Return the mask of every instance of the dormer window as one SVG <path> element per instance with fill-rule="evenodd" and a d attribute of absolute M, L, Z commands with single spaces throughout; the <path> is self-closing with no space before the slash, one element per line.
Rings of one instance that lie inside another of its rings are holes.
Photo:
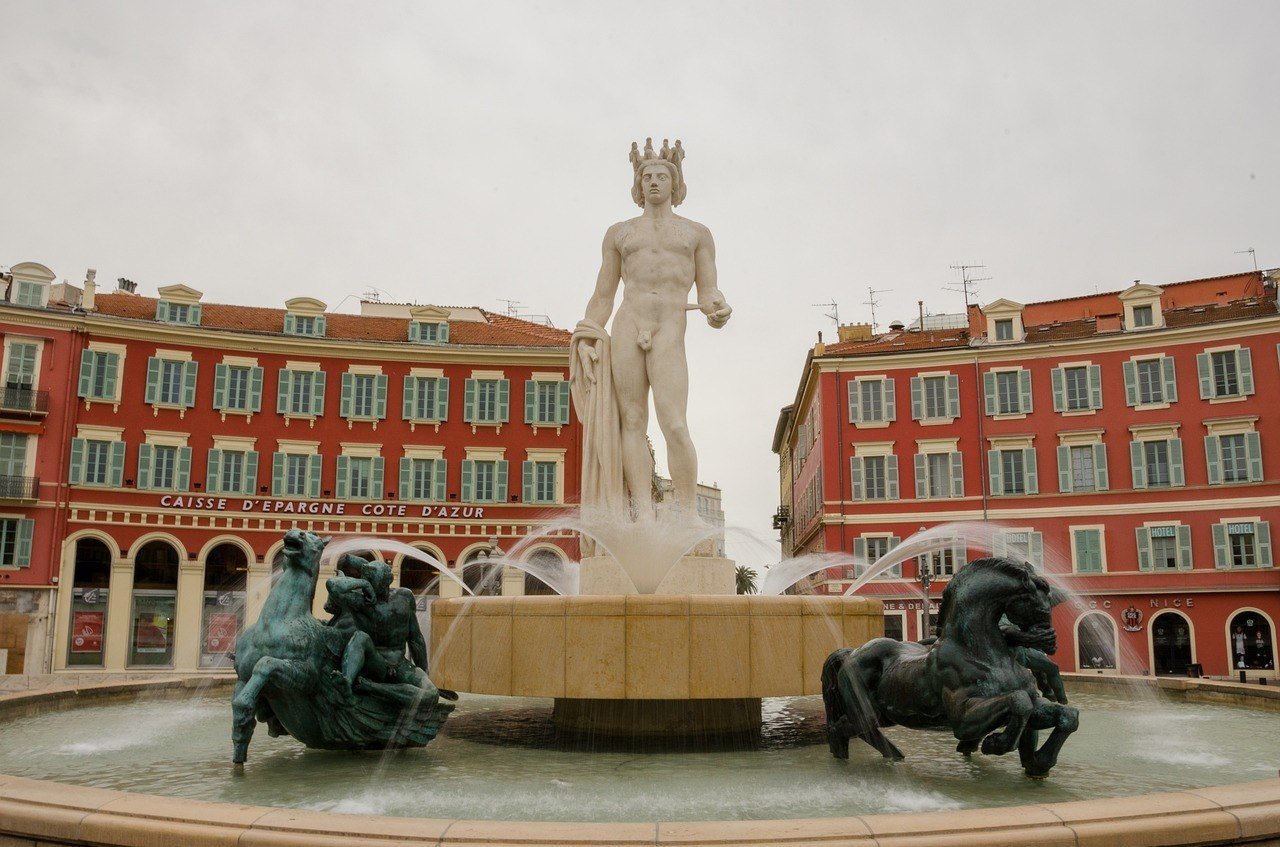
<path fill-rule="evenodd" d="M 1009 341 L 1013 340 L 1013 318 L 998 319 L 995 323 L 995 336 L 997 341 Z"/>
<path fill-rule="evenodd" d="M 45 307 L 48 303 L 50 286 L 57 276 L 48 268 L 36 262 L 24 262 L 13 266 L 10 270 L 13 280 L 7 298 L 16 305 L 32 307 Z"/>
<path fill-rule="evenodd" d="M 981 312 L 986 317 L 986 339 L 988 343 L 1014 343 L 1022 341 L 1025 334 L 1022 316 L 1023 304 L 1002 298 L 982 308 Z"/>
<path fill-rule="evenodd" d="M 325 337 L 325 319 L 324 312 L 326 305 L 322 302 L 312 298 L 300 297 L 287 301 L 283 329 L 285 334 L 298 336 Z"/>
<path fill-rule="evenodd" d="M 1132 331 L 1164 327 L 1160 298 L 1163 292 L 1159 287 L 1137 283 L 1118 295 L 1124 309 L 1124 327 L 1126 331 Z"/>
<path fill-rule="evenodd" d="M 1133 309 L 1134 324 L 1134 328 L 1149 327 L 1154 325 L 1153 307 L 1148 304 L 1143 306 L 1138 306 Z"/>
<path fill-rule="evenodd" d="M 201 317 L 201 308 L 199 304 L 172 303 L 162 300 L 157 303 L 156 321 L 176 324 L 199 325 Z"/>
<path fill-rule="evenodd" d="M 427 344 L 444 344 L 449 342 L 449 325 L 447 321 L 435 322 L 412 321 L 409 323 L 408 336 L 410 341 Z"/>

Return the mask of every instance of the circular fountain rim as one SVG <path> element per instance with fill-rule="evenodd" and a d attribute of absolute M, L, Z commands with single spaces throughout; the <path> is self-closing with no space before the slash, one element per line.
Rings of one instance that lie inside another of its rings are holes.
<path fill-rule="evenodd" d="M 501 843 L 540 845 L 786 844 L 796 847 L 832 843 L 874 846 L 887 837 L 901 844 L 952 844 L 964 840 L 996 846 L 1057 841 L 1149 844 L 1220 844 L 1280 836 L 1280 778 L 1169 793 L 1001 808 L 996 822 L 989 808 L 936 812 L 825 818 L 736 821 L 606 823 L 399 818 L 189 800 L 0 775 L 0 834 L 41 843 L 116 845 L 134 844 L 142 834 L 182 839 L 182 843 L 207 844 L 259 837 L 281 846 L 329 843 L 333 835 L 371 837 L 391 847 L 433 841 L 439 845 Z M 39 713 L 73 702 L 127 698 L 152 693 L 164 696 L 232 684 L 230 678 L 202 676 L 91 684 L 0 695 L 0 712 Z M 1179 692 L 1189 699 L 1239 703 L 1266 701 L 1266 708 L 1280 710 L 1280 690 L 1205 680 L 1080 675 L 1069 675 L 1078 683 L 1117 688 L 1132 681 Z"/>

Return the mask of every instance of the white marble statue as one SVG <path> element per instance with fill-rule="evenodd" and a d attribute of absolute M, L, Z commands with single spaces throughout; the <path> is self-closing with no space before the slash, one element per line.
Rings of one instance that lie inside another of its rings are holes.
<path fill-rule="evenodd" d="M 633 142 L 630 155 L 634 173 L 632 197 L 643 210 L 641 215 L 612 225 L 604 235 L 601 268 L 583 320 L 574 329 L 570 370 L 574 405 L 584 426 L 582 498 L 584 509 L 601 509 L 616 515 L 630 508 L 639 521 L 653 519 L 652 458 L 646 439 L 650 391 L 668 450 L 668 462 L 678 510 L 694 512 L 698 459 L 687 427 L 688 375 L 684 340 L 688 311 L 700 310 L 714 329 L 724 327 L 733 311 L 717 287 L 714 244 L 708 227 L 673 213 L 687 193 L 681 167 L 685 154 L 680 139 L 671 148 L 665 139 L 659 153 L 648 138 L 643 151 Z M 624 290 L 609 333 L 606 329 L 620 281 Z M 697 304 L 688 303 L 689 291 L 696 285 Z"/>

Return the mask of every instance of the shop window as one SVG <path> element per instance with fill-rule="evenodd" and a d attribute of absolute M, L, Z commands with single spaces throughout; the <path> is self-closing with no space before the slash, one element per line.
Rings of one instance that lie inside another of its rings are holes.
<path fill-rule="evenodd" d="M 232 666 L 232 653 L 237 635 L 243 629 L 248 563 L 247 555 L 238 544 L 224 543 L 213 548 L 206 557 L 204 573 L 202 615 L 200 666 L 208 668 L 228 668 Z"/>
<path fill-rule="evenodd" d="M 82 538 L 76 542 L 74 554 L 74 571 L 67 662 L 68 667 L 101 667 L 104 662 L 104 642 L 108 606 L 107 602 L 112 558 L 110 548 L 103 542 L 95 538 Z"/>
<path fill-rule="evenodd" d="M 1116 638 L 1115 622 L 1107 615 L 1100 612 L 1085 614 L 1077 624 L 1077 653 L 1078 667 L 1079 671 L 1102 670 L 1112 670 L 1117 667 L 1115 650 Z"/>
<path fill-rule="evenodd" d="M 1272 670 L 1276 667 L 1274 633 L 1269 620 L 1257 611 L 1245 610 L 1234 615 L 1229 622 L 1229 640 L 1233 668 L 1240 670 Z"/>
<path fill-rule="evenodd" d="M 441 571 L 435 564 L 407 556 L 402 557 L 400 583 L 401 587 L 408 589 L 420 600 L 420 608 L 425 610 L 425 604 L 421 604 L 421 596 L 438 596 L 440 592 Z M 428 555 L 435 556 L 428 551 L 424 551 Z"/>
<path fill-rule="evenodd" d="M 898 613 L 891 613 L 883 615 L 884 627 L 884 637 L 900 642 L 905 640 L 905 634 L 904 617 Z"/>
<path fill-rule="evenodd" d="M 173 641 L 175 630 L 176 596 L 179 562 L 178 552 L 167 541 L 155 540 L 146 544 L 138 551 L 134 561 L 134 576 L 129 643 L 128 665 L 134 667 L 173 666 Z"/>
<path fill-rule="evenodd" d="M 1193 659 L 1190 624 L 1181 614 L 1174 612 L 1160 612 L 1152 618 L 1149 625 L 1149 630 L 1154 661 L 1154 672 L 1158 675 L 1183 675 Z"/>

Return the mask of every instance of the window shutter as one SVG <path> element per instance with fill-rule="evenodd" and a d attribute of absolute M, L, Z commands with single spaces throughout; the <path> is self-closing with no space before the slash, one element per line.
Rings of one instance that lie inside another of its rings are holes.
<path fill-rule="evenodd" d="M 82 350 L 77 393 L 79 397 L 87 398 L 92 396 L 92 388 L 96 355 L 93 350 Z"/>
<path fill-rule="evenodd" d="M 439 323 L 439 330 L 437 338 L 438 343 L 444 344 L 449 342 L 449 324 L 446 320 Z"/>
<path fill-rule="evenodd" d="M 262 398 L 264 373 L 263 368 L 254 366 L 250 370 L 249 388 L 248 397 L 248 410 L 252 412 L 257 412 L 261 410 L 261 404 Z"/>
<path fill-rule="evenodd" d="M 1150 544 L 1150 532 L 1148 527 L 1136 527 L 1136 539 L 1139 569 L 1143 571 L 1148 571 L 1152 570 L 1152 556 Z"/>
<path fill-rule="evenodd" d="M 431 498 L 437 501 L 446 501 L 447 465 L 445 458 L 438 458 L 433 460 L 433 466 L 431 480 L 432 485 Z"/>
<path fill-rule="evenodd" d="M 208 451 L 206 479 L 205 487 L 207 493 L 212 494 L 219 493 L 220 475 L 220 470 L 222 454 L 222 450 L 214 448 Z"/>
<path fill-rule="evenodd" d="M 912 377 L 910 380 L 910 389 L 912 409 L 912 419 L 921 421 L 924 417 L 923 388 L 923 382 L 921 377 Z"/>
<path fill-rule="evenodd" d="M 1034 448 L 1023 448 L 1025 486 L 1026 494 L 1038 494 L 1038 471 L 1036 457 L 1036 452 Z"/>
<path fill-rule="evenodd" d="M 286 454 L 279 452 L 273 453 L 272 464 L 272 495 L 278 497 L 284 494 Z"/>
<path fill-rule="evenodd" d="M 156 357 L 149 357 L 148 362 L 146 382 L 144 397 L 144 402 L 148 404 L 155 404 L 158 400 L 161 360 Z"/>
<path fill-rule="evenodd" d="M 409 321 L 408 326 L 408 340 L 411 342 L 419 342 L 421 339 L 421 324 L 417 321 Z"/>
<path fill-rule="evenodd" d="M 34 525 L 34 519 L 19 519 L 18 524 L 18 530 L 14 556 L 14 564 L 18 567 L 29 567 L 30 563 Z"/>
<path fill-rule="evenodd" d="M 862 463 L 862 459 L 856 456 L 850 458 L 850 483 L 851 499 L 855 501 L 863 499 Z"/>
<path fill-rule="evenodd" d="M 201 304 L 193 304 L 188 308 L 187 319 L 188 324 L 198 326 L 201 322 Z"/>
<path fill-rule="evenodd" d="M 375 376 L 375 406 L 374 413 L 376 418 L 384 420 L 387 416 L 388 376 L 381 374 Z"/>
<path fill-rule="evenodd" d="M 496 468 L 495 479 L 494 502 L 499 503 L 507 500 L 508 492 L 508 461 L 504 460 L 500 460 L 495 463 Z"/>
<path fill-rule="evenodd" d="M 153 447 L 148 444 L 140 444 L 138 451 L 138 469 L 137 488 L 142 489 L 151 489 L 151 475 Z"/>
<path fill-rule="evenodd" d="M 314 329 L 315 327 L 314 335 L 318 337 L 324 337 L 326 334 L 326 317 L 322 315 L 317 317 L 314 323 Z"/>
<path fill-rule="evenodd" d="M 1163 386 L 1163 398 L 1164 402 L 1171 403 L 1176 402 L 1178 398 L 1178 394 L 1176 380 L 1176 369 L 1175 360 L 1169 356 L 1163 356 L 1160 361 Z"/>
<path fill-rule="evenodd" d="M 1215 523 L 1211 525 L 1214 550 L 1214 562 L 1216 568 L 1227 568 L 1231 566 L 1227 527 L 1225 523 Z"/>
<path fill-rule="evenodd" d="M 413 376 L 404 376 L 403 381 L 402 416 L 404 420 L 413 420 L 417 401 L 417 396 L 418 378 Z"/>
<path fill-rule="evenodd" d="M 525 460 L 522 464 L 522 502 L 527 503 L 533 502 L 535 498 L 534 493 L 534 462 Z"/>
<path fill-rule="evenodd" d="M 322 481 L 323 455 L 318 453 L 308 457 L 307 487 L 309 497 L 315 498 L 320 496 Z"/>
<path fill-rule="evenodd" d="M 1220 436 L 1210 434 L 1206 436 L 1204 441 L 1208 472 L 1208 483 L 1212 485 L 1221 483 L 1223 478 L 1220 456 Z"/>
<path fill-rule="evenodd" d="M 157 302 L 155 317 L 155 321 L 167 322 L 169 319 L 169 304 L 165 301 L 162 300 Z"/>
<path fill-rule="evenodd" d="M 436 418 L 441 421 L 447 420 L 448 416 L 450 379 L 447 377 L 440 377 L 436 379 Z"/>
<path fill-rule="evenodd" d="M 335 490 L 337 499 L 344 499 L 348 496 L 349 486 L 349 471 L 350 459 L 346 456 L 338 456 L 336 461 L 337 475 Z"/>
<path fill-rule="evenodd" d="M 1136 370 L 1136 364 L 1132 361 L 1123 361 L 1122 368 L 1125 387 L 1126 404 L 1132 407 L 1137 406 L 1139 401 L 1138 388 Z"/>
<path fill-rule="evenodd" d="M 229 369 L 227 365 L 223 363 L 215 363 L 214 392 L 213 404 L 215 409 L 226 409 L 228 404 L 228 399 L 226 395 L 229 375 Z"/>
<path fill-rule="evenodd" d="M 1059 445 L 1057 449 L 1058 477 L 1059 491 L 1063 493 L 1072 491 L 1072 485 L 1070 461 L 1070 447 L 1066 445 Z"/>
<path fill-rule="evenodd" d="M 1246 433 L 1245 439 L 1250 481 L 1260 481 L 1264 480 L 1262 454 L 1260 444 L 1260 435 L 1257 431 Z"/>
<path fill-rule="evenodd" d="M 476 416 L 476 403 L 477 381 L 469 377 L 465 382 L 464 397 L 464 421 L 469 423 L 475 422 Z"/>
<path fill-rule="evenodd" d="M 1251 349 L 1242 347 L 1237 352 L 1237 362 L 1240 391 L 1241 395 L 1252 395 L 1254 391 L 1254 380 L 1252 372 Z"/>
<path fill-rule="evenodd" d="M 1099 442 L 1093 445 L 1093 450 L 1095 481 L 1095 488 L 1099 491 L 1104 491 L 1109 489 L 1109 474 L 1107 460 L 1106 446 L 1104 442 Z"/>
<path fill-rule="evenodd" d="M 192 448 L 188 447 L 179 447 L 177 450 L 177 461 L 175 487 L 176 491 L 188 491 L 190 488 L 190 475 L 192 460 Z"/>
<path fill-rule="evenodd" d="M 187 361 L 184 365 L 184 384 L 183 405 L 188 408 L 194 407 L 196 398 L 198 367 L 198 363 L 194 361 Z"/>
<path fill-rule="evenodd" d="M 898 471 L 898 459 L 896 455 L 890 455 L 886 457 L 886 477 L 887 499 L 894 500 L 899 499 L 900 495 Z"/>
<path fill-rule="evenodd" d="M 854 379 L 847 382 L 846 386 L 847 390 L 847 400 L 849 423 L 856 423 L 860 422 L 860 405 L 858 401 L 858 380 Z"/>
<path fill-rule="evenodd" d="M 1181 569 L 1190 569 L 1193 567 L 1191 546 L 1191 527 L 1187 525 L 1179 525 L 1176 529 L 1177 534 L 1178 552 L 1178 567 Z"/>
<path fill-rule="evenodd" d="M 1184 461 L 1183 463 L 1182 443 L 1180 438 L 1171 438 L 1168 443 L 1171 486 L 1185 486 Z"/>
<path fill-rule="evenodd" d="M 950 497 L 964 497 L 963 462 L 963 453 L 959 451 L 955 451 L 950 454 L 950 466 L 951 474 Z"/>
<path fill-rule="evenodd" d="M 914 457 L 915 495 L 917 499 L 922 499 L 926 498 L 928 493 L 927 480 L 927 458 L 925 454 L 917 453 Z"/>
<path fill-rule="evenodd" d="M 354 374 L 345 371 L 341 376 L 340 407 L 340 416 L 346 418 L 350 418 L 352 414 L 352 405 L 354 385 Z"/>
<path fill-rule="evenodd" d="M 1272 549 L 1269 522 L 1255 522 L 1255 536 L 1258 567 L 1272 567 Z"/>
<path fill-rule="evenodd" d="M 892 378 L 885 378 L 882 383 L 883 387 L 884 421 L 896 421 L 896 403 L 895 380 Z"/>
<path fill-rule="evenodd" d="M 1209 399 L 1214 396 L 1212 378 L 1211 358 L 1209 353 L 1202 353 L 1197 355 L 1197 365 L 1199 381 L 1200 397 L 1203 399 Z"/>
<path fill-rule="evenodd" d="M 955 419 L 960 418 L 960 401 L 959 380 L 957 375 L 949 374 L 946 378 L 948 413 L 948 417 Z"/>
<path fill-rule="evenodd" d="M 868 567 L 871 563 L 867 561 L 866 539 L 861 537 L 856 537 L 853 541 L 853 552 L 855 560 L 855 576 L 860 576 L 865 573 Z"/>
<path fill-rule="evenodd" d="M 1102 390 L 1101 365 L 1092 364 L 1088 366 L 1088 374 L 1090 397 L 1090 405 L 1092 409 L 1100 409 L 1103 407 Z"/>
<path fill-rule="evenodd" d="M 297 334 L 296 322 L 296 318 L 293 314 L 287 313 L 284 317 L 284 334 L 294 335 Z"/>
<path fill-rule="evenodd" d="M 510 382 L 506 379 L 498 380 L 498 413 L 497 420 L 504 423 L 509 421 Z"/>
<path fill-rule="evenodd" d="M 326 373 L 323 371 L 318 371 L 314 373 L 313 381 L 312 404 L 312 414 L 316 416 L 322 416 L 323 412 L 326 380 Z"/>
<path fill-rule="evenodd" d="M 465 458 L 462 463 L 461 498 L 464 503 L 469 503 L 474 501 L 474 472 L 475 462 Z"/>
<path fill-rule="evenodd" d="M 72 438 L 71 445 L 70 466 L 68 483 L 72 485 L 82 484 L 84 480 L 84 464 L 86 449 L 86 440 L 81 438 Z"/>
<path fill-rule="evenodd" d="M 399 499 L 405 501 L 413 499 L 412 478 L 412 464 L 413 460 L 407 457 L 402 457 L 399 461 L 399 471 L 398 475 L 399 485 Z"/>
<path fill-rule="evenodd" d="M 245 454 L 241 493 L 248 495 L 254 494 L 257 489 L 257 479 L 259 459 L 259 453 L 256 451 L 247 451 Z"/>
<path fill-rule="evenodd" d="M 537 423 L 536 414 L 536 399 L 537 383 L 532 380 L 526 380 L 524 393 L 525 423 L 530 424 Z"/>
<path fill-rule="evenodd" d="M 990 494 L 994 496 L 1002 495 L 1003 491 L 1002 484 L 1000 454 L 998 450 L 989 450 L 987 454 L 988 462 L 989 484 Z"/>
<path fill-rule="evenodd" d="M 280 369 L 279 373 L 277 397 L 277 410 L 279 414 L 287 414 L 289 411 L 289 403 L 292 373 L 287 369 Z"/>
<path fill-rule="evenodd" d="M 571 395 L 571 386 L 570 382 L 566 380 L 562 380 L 558 385 L 558 422 L 563 425 L 568 425 L 570 417 Z"/>
<path fill-rule="evenodd" d="M 1054 410 L 1058 412 L 1066 411 L 1065 390 L 1065 370 L 1060 367 L 1054 367 L 1051 372 L 1051 382 L 1053 398 Z"/>
<path fill-rule="evenodd" d="M 122 487 L 125 457 L 126 445 L 124 441 L 117 441 L 112 443 L 111 447 L 110 458 L 109 484 L 117 488 Z"/>
<path fill-rule="evenodd" d="M 1032 381 L 1032 376 L 1030 370 L 1023 368 L 1019 373 L 1020 412 L 1024 414 L 1031 414 L 1033 410 Z"/>
<path fill-rule="evenodd" d="M 989 416 L 994 416 L 997 412 L 996 381 L 996 373 L 989 371 L 983 375 L 985 406 L 985 413 Z"/>
<path fill-rule="evenodd" d="M 381 499 L 384 495 L 385 460 L 382 456 L 373 457 L 371 464 L 372 468 L 370 489 L 370 495 L 375 499 Z"/>
<path fill-rule="evenodd" d="M 1038 531 L 1029 533 L 1029 542 L 1028 547 L 1030 563 L 1038 570 L 1043 570 L 1044 566 L 1043 539 L 1043 533 Z"/>
<path fill-rule="evenodd" d="M 1143 489 L 1147 487 L 1147 483 L 1143 442 L 1139 441 L 1130 442 L 1132 485 L 1133 489 Z"/>

